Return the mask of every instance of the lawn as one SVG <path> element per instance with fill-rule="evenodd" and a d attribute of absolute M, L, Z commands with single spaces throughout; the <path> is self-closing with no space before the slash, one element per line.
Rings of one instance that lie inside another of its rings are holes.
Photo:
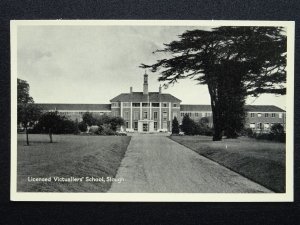
<path fill-rule="evenodd" d="M 225 139 L 222 141 L 213 142 L 211 137 L 203 136 L 171 136 L 170 138 L 175 141 L 208 158 L 262 185 L 276 192 L 285 192 L 285 144 L 266 141 L 260 141 L 248 138 L 230 139 Z"/>
<path fill-rule="evenodd" d="M 17 165 L 17 190 L 20 192 L 105 192 L 111 187 L 111 181 L 107 181 L 106 178 L 114 178 L 126 151 L 128 145 L 131 137 L 123 136 L 91 136 L 69 135 L 53 135 L 54 143 L 49 143 L 49 135 L 39 135 L 33 134 L 29 135 L 30 142 L 30 146 L 25 146 L 25 134 L 18 134 Z M 33 178 L 47 178 L 49 181 L 29 181 Z M 55 177 L 63 178 L 69 181 L 54 181 Z M 101 180 L 102 176 L 105 181 Z"/>

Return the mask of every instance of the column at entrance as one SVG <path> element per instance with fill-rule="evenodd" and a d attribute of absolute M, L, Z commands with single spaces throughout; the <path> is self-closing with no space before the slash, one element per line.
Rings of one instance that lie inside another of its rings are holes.
<path fill-rule="evenodd" d="M 133 123 L 133 114 L 132 101 L 130 104 L 130 129 L 133 129 L 133 125 L 132 127 Z"/>

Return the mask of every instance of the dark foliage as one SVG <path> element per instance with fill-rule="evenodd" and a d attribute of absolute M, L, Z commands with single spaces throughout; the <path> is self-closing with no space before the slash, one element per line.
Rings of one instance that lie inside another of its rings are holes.
<path fill-rule="evenodd" d="M 178 121 L 176 117 L 175 116 L 172 122 L 172 134 L 179 134 L 179 125 Z"/>
<path fill-rule="evenodd" d="M 82 121 L 78 123 L 78 129 L 82 132 L 86 132 L 87 130 L 87 124 L 83 121 Z"/>
<path fill-rule="evenodd" d="M 224 131 L 228 137 L 235 137 L 242 127 L 244 118 L 243 109 L 246 96 L 250 95 L 257 96 L 263 93 L 286 94 L 285 81 L 286 83 L 286 55 L 287 39 L 284 30 L 280 27 L 247 27 L 221 27 L 215 28 L 210 31 L 198 30 L 187 31 L 179 36 L 180 40 L 165 44 L 165 49 L 156 51 L 170 53 L 172 57 L 167 57 L 152 65 L 141 64 L 142 68 L 151 68 L 152 72 L 161 71 L 160 81 L 167 82 L 167 84 L 176 83 L 179 79 L 190 78 L 194 79 L 200 84 L 207 84 L 211 99 L 211 103 L 213 115 L 214 133 L 213 141 L 221 140 Z"/>
<path fill-rule="evenodd" d="M 213 130 L 210 128 L 209 128 L 207 124 L 201 122 L 201 120 L 197 123 L 188 116 L 188 114 L 185 114 L 182 121 L 181 129 L 185 134 L 186 135 L 201 135 L 212 136 L 213 134 Z"/>

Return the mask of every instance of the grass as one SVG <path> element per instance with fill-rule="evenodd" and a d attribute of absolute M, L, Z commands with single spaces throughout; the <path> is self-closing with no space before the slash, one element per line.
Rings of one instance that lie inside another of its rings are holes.
<path fill-rule="evenodd" d="M 223 141 L 213 142 L 211 137 L 201 136 L 171 136 L 170 138 L 175 141 L 208 158 L 264 186 L 276 192 L 285 193 L 285 144 L 266 141 L 260 141 L 248 138 L 230 139 L 224 139 Z"/>
<path fill-rule="evenodd" d="M 30 142 L 30 146 L 25 146 L 26 143 L 24 134 L 18 134 L 17 167 L 17 190 L 20 192 L 105 192 L 111 187 L 111 182 L 86 182 L 84 179 L 83 182 L 54 182 L 52 177 L 63 177 L 67 178 L 72 176 L 77 178 L 82 177 L 93 177 L 97 178 L 102 177 L 115 177 L 117 171 L 123 158 L 131 137 L 123 136 L 90 136 L 68 135 L 53 135 L 54 143 L 49 143 L 49 135 L 33 134 L 29 135 Z M 29 182 L 27 177 L 42 178 L 46 178 L 51 177 L 51 182 L 40 181 L 38 182 Z"/>

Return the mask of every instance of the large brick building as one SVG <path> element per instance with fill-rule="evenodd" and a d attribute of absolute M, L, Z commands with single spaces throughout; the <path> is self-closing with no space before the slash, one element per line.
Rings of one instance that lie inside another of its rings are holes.
<path fill-rule="evenodd" d="M 198 121 L 203 117 L 207 117 L 209 121 L 209 125 L 212 126 L 212 113 L 210 105 L 189 105 L 181 104 L 181 100 L 170 94 L 163 93 L 160 86 L 158 92 L 148 92 L 148 75 L 144 74 L 143 92 L 134 92 L 131 86 L 129 93 L 123 93 L 110 100 L 111 104 L 38 104 L 46 111 L 57 111 L 61 114 L 75 120 L 81 121 L 83 113 L 88 112 L 100 115 L 106 114 L 114 116 L 121 116 L 125 121 L 125 126 L 121 129 L 132 132 L 144 132 L 167 131 L 171 131 L 172 121 L 174 117 L 177 117 L 180 124 L 184 115 L 188 114 L 193 120 Z M 285 111 L 273 105 L 246 105 L 246 122 L 245 126 L 252 129 L 257 132 L 267 132 L 273 124 L 278 123 L 282 124 L 285 128 Z"/>

